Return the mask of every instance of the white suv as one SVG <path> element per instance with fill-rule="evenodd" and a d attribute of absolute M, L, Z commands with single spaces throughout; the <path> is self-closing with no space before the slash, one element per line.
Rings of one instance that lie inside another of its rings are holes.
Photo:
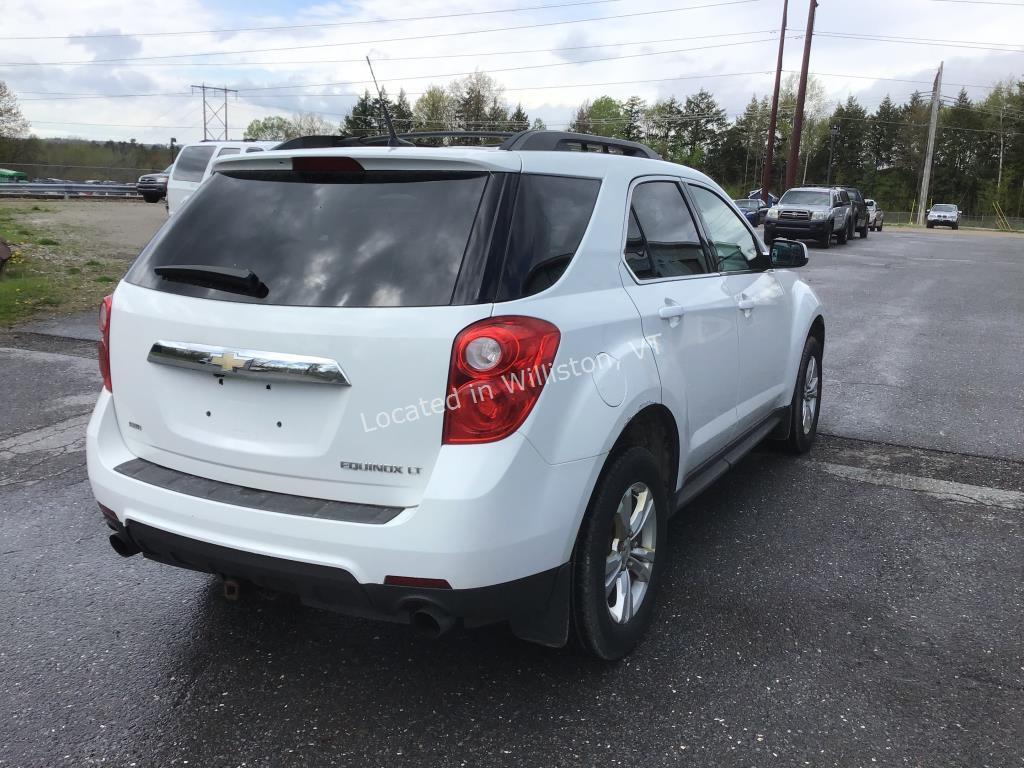
<path fill-rule="evenodd" d="M 221 575 L 231 589 L 248 582 L 299 595 L 307 604 L 411 624 L 427 634 L 506 620 L 520 638 L 561 647 L 574 634 L 587 651 L 609 660 L 628 654 L 649 623 L 667 555 L 667 519 L 766 437 L 782 438 L 797 452 L 807 451 L 816 437 L 825 321 L 820 301 L 790 267 L 807 263 L 805 245 L 779 240 L 768 250 L 724 192 L 704 174 L 661 160 L 643 145 L 558 132 L 530 131 L 508 138 L 501 147 L 348 147 L 265 152 L 219 160 L 213 176 L 147 246 L 101 311 L 103 388 L 87 432 L 90 480 L 118 552 Z"/>

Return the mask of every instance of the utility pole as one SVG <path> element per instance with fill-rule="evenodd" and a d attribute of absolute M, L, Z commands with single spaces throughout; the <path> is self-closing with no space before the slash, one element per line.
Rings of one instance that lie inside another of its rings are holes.
<path fill-rule="evenodd" d="M 805 33 L 805 41 L 792 134 L 790 141 L 789 157 L 786 170 L 785 190 L 794 186 L 799 164 L 799 154 L 803 121 L 803 116 L 806 94 L 809 64 L 816 8 L 819 0 L 810 0 L 808 18 Z"/>
<path fill-rule="evenodd" d="M 228 93 L 237 94 L 237 90 L 219 87 L 203 85 L 191 85 L 192 93 L 201 92 L 203 99 L 203 114 L 204 130 L 203 137 L 204 141 L 209 139 L 220 140 L 228 140 Z M 223 97 L 223 101 L 220 105 L 214 100 L 219 92 Z"/>
<path fill-rule="evenodd" d="M 761 180 L 761 198 L 765 203 L 769 203 L 769 192 L 773 174 L 774 144 L 777 121 L 785 38 L 787 26 L 788 0 L 784 0 L 783 11 L 772 104 L 767 135 L 765 160 Z"/>
<path fill-rule="evenodd" d="M 941 62 L 934 82 L 927 145 L 918 203 L 917 222 L 919 226 L 924 225 L 925 221 L 933 158 L 941 94 L 943 67 L 944 62 Z"/>
<path fill-rule="evenodd" d="M 834 151 L 834 142 L 836 137 L 841 131 L 839 124 L 834 124 L 830 126 L 829 133 L 829 157 L 827 173 L 827 179 L 826 186 L 831 186 Z"/>
<path fill-rule="evenodd" d="M 1000 138 L 999 161 L 998 169 L 997 192 L 997 199 L 1001 192 L 1001 188 L 1004 153 L 1004 144 L 1003 121 L 1005 109 L 1005 101 L 1000 108 Z"/>

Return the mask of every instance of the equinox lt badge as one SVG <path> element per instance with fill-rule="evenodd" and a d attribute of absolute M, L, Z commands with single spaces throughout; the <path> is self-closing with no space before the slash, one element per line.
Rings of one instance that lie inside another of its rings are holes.
<path fill-rule="evenodd" d="M 388 474 L 400 474 L 417 475 L 421 474 L 422 467 L 405 467 L 398 465 L 370 463 L 344 461 L 340 461 L 340 468 L 348 470 L 368 472 L 376 472 Z"/>

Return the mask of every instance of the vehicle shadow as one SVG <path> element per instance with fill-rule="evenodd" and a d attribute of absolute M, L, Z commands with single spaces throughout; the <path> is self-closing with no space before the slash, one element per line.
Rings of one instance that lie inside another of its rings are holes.
<path fill-rule="evenodd" d="M 793 459 L 767 449 L 750 455 L 734 472 L 672 520 L 668 543 L 671 553 L 654 627 L 633 655 L 616 664 L 600 663 L 569 649 L 549 649 L 519 641 L 503 626 L 452 632 L 437 641 L 418 638 L 408 626 L 365 621 L 306 607 L 291 597 L 246 593 L 236 602 L 225 601 L 219 579 L 202 581 L 189 623 L 195 629 L 185 642 L 166 648 L 161 673 L 179 683 L 174 707 L 162 714 L 163 737 L 194 745 L 200 755 L 244 756 L 274 731 L 277 745 L 371 757 L 380 746 L 381 728 L 416 754 L 465 759 L 473 744 L 509 743 L 521 749 L 554 730 L 604 728 L 627 738 L 621 710 L 649 708 L 649 696 L 671 697 L 675 691 L 717 683 L 736 697 L 752 682 L 748 662 L 736 667 L 737 652 L 748 654 L 754 636 L 768 653 L 780 653 L 786 638 L 780 628 L 799 620 L 799 600 L 767 595 L 773 581 L 758 570 L 786 559 L 758 522 L 766 499 L 772 499 L 772 480 L 798 470 Z M 783 621 L 765 623 L 765 613 L 756 604 L 770 600 L 774 610 L 794 614 Z"/>

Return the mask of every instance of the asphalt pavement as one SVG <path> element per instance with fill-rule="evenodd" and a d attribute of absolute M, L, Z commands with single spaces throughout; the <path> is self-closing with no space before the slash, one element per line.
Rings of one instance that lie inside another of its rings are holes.
<path fill-rule="evenodd" d="M 584 765 L 803 766 L 1020 766 L 1024 760 L 1024 355 L 1024 238 L 965 232 L 885 232 L 826 251 L 812 248 L 805 274 L 829 305 L 821 438 L 811 454 L 797 459 L 763 446 L 677 518 L 669 529 L 672 556 L 654 629 L 636 652 L 622 663 L 606 665 L 517 641 L 500 626 L 423 641 L 406 627 L 368 622 L 304 607 L 287 597 L 251 593 L 227 603 L 216 579 L 112 553 L 85 476 L 82 430 L 100 383 L 90 344 L 38 328 L 0 335 L 0 520 L 0 617 L 0 766 L 580 766 Z"/>

